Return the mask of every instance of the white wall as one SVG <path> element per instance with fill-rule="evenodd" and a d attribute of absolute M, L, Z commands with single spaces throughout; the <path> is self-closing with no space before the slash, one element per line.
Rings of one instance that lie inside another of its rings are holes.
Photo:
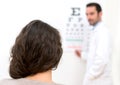
<path fill-rule="evenodd" d="M 119 11 L 120 5 L 120 1 L 118 0 L 113 0 L 109 1 L 111 0 L 106 0 L 104 6 L 105 9 L 104 10 L 105 13 L 103 18 L 104 20 L 104 21 L 111 31 L 113 39 L 113 48 L 112 63 L 112 67 L 113 73 L 114 85 L 120 85 L 120 71 L 119 73 L 120 69 L 119 66 L 120 68 L 120 36 L 119 38 L 120 34 L 120 9 Z"/>
<path fill-rule="evenodd" d="M 119 73 L 120 67 L 119 69 L 120 63 L 119 64 L 120 58 L 120 47 L 120 38 L 117 36 L 120 36 L 120 28 L 119 30 L 120 24 L 120 18 L 119 16 L 120 12 L 119 7 L 120 9 L 120 3 L 118 2 L 119 0 L 94 0 L 49 0 L 19 0 L 21 1 L 13 0 L 2 0 L 4 1 L 0 1 L 0 26 L 0 71 L 0 79 L 8 78 L 9 77 L 8 72 L 9 60 L 9 56 L 10 50 L 13 44 L 16 37 L 22 28 L 30 21 L 34 19 L 40 19 L 46 22 L 47 22 L 53 26 L 60 29 L 65 27 L 65 22 L 63 21 L 67 20 L 69 13 L 68 9 L 72 6 L 79 6 L 79 3 L 86 4 L 84 3 L 92 1 L 96 1 L 100 2 L 103 7 L 104 12 L 103 16 L 103 20 L 111 31 L 113 38 L 114 44 L 113 57 L 112 55 L 113 63 L 112 61 L 113 69 L 114 81 L 114 85 L 119 85 L 120 83 L 120 76 L 118 75 Z M 79 59 L 73 52 L 69 53 L 64 53 L 61 60 L 59 67 L 56 71 L 53 72 L 53 78 L 55 81 L 63 83 L 67 85 L 78 85 L 82 84 L 83 79 L 85 71 L 85 62 Z"/>

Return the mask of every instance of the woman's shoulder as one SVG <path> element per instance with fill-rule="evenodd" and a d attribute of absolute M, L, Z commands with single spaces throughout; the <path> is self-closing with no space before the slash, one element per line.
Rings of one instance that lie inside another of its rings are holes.
<path fill-rule="evenodd" d="M 27 85 L 25 84 L 32 85 L 61 85 L 63 84 L 59 84 L 55 83 L 49 84 L 41 82 L 32 81 L 24 78 L 20 78 L 22 79 L 5 79 L 0 81 L 0 85 Z"/>
<path fill-rule="evenodd" d="M 5 80 L 0 80 L 0 85 L 12 85 L 16 84 L 16 81 L 13 79 L 3 79 Z"/>
<path fill-rule="evenodd" d="M 26 81 L 25 83 L 22 79 L 3 79 L 5 80 L 0 80 L 0 85 L 25 85 Z"/>

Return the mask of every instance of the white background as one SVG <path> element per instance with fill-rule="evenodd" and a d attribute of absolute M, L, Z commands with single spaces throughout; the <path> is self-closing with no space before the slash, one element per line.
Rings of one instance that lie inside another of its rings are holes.
<path fill-rule="evenodd" d="M 12 46 L 14 43 L 16 37 L 23 27 L 30 21 L 34 19 L 39 19 L 44 21 L 59 29 L 61 32 L 61 29 L 65 27 L 65 20 L 67 20 L 69 13 L 70 6 L 71 7 L 75 6 L 84 5 L 88 2 L 92 1 L 96 1 L 100 3 L 102 5 L 103 9 L 103 20 L 110 30 L 112 34 L 114 47 L 112 59 L 113 73 L 114 81 L 114 85 L 120 85 L 120 72 L 119 74 L 120 67 L 119 69 L 120 63 L 120 40 L 119 35 L 120 37 L 120 10 L 117 8 L 120 8 L 120 4 L 118 1 L 120 0 L 18 0 L 0 0 L 0 79 L 9 78 L 8 70 L 9 64 L 9 60 L 10 50 Z M 85 62 L 79 59 L 74 53 L 75 52 L 68 53 L 64 52 L 60 64 L 58 68 L 54 73 L 53 71 L 53 79 L 54 81 L 62 83 L 66 85 L 81 85 L 82 83 L 85 71 Z"/>

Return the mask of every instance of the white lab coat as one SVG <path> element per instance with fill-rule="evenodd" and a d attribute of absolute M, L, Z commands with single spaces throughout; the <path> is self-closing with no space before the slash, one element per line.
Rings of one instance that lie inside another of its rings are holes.
<path fill-rule="evenodd" d="M 89 49 L 87 53 L 82 52 L 82 58 L 86 60 L 87 65 L 85 77 L 83 83 L 83 85 L 113 85 L 112 82 L 111 70 L 110 59 L 112 46 L 111 43 L 112 42 L 109 31 L 108 30 L 104 25 L 102 22 L 101 22 L 97 23 L 97 24 L 92 32 L 90 41 L 89 45 Z"/>

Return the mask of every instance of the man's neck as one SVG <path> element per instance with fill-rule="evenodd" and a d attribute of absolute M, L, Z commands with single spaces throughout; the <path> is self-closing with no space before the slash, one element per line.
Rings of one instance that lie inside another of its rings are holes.
<path fill-rule="evenodd" d="M 102 21 L 100 20 L 94 24 L 93 27 L 95 27 Z"/>

